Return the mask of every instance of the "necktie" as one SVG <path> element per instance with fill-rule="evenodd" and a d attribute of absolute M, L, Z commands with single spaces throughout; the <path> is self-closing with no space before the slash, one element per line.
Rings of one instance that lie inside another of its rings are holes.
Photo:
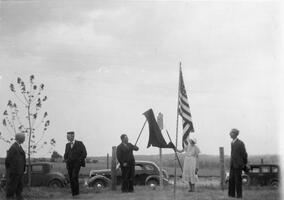
<path fill-rule="evenodd" d="M 72 149 L 74 145 L 74 144 L 72 141 L 70 144 Z"/>
<path fill-rule="evenodd" d="M 24 152 L 23 148 L 22 148 L 21 144 L 18 144 L 20 149 L 20 151 Z"/>

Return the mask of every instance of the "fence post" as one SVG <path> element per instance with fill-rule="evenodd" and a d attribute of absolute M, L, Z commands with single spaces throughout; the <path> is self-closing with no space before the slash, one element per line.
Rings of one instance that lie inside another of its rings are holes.
<path fill-rule="evenodd" d="M 219 148 L 220 158 L 220 179 L 221 189 L 224 190 L 225 182 L 225 170 L 224 155 L 224 148 L 222 147 Z"/>
<path fill-rule="evenodd" d="M 113 146 L 112 149 L 112 155 L 111 170 L 111 188 L 112 190 L 116 190 L 116 184 L 117 180 L 116 176 L 117 178 L 116 171 L 116 158 L 117 160 L 116 155 L 116 146 Z"/>
<path fill-rule="evenodd" d="M 162 150 L 163 149 L 159 148 L 159 164 L 160 172 L 159 176 L 160 188 L 162 191 L 163 187 L 163 178 L 162 167 L 163 169 L 162 162 Z M 161 131 L 162 131 L 163 127 L 163 114 L 160 112 L 157 117 L 157 123 Z"/>

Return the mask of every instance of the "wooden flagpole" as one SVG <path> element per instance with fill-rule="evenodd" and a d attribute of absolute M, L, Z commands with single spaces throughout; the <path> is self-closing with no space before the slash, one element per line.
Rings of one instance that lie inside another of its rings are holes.
<path fill-rule="evenodd" d="M 183 171 L 183 169 L 181 163 L 177 154 L 176 148 L 174 151 L 175 151 L 175 154 L 179 164 L 181 171 L 182 173 Z M 168 137 L 170 141 L 171 142 L 172 142 L 171 138 L 167 130 L 166 130 Z"/>
<path fill-rule="evenodd" d="M 160 190 L 163 190 L 163 177 L 162 168 L 163 170 L 162 163 L 162 148 L 159 148 L 159 165 L 160 169 L 159 178 L 160 186 Z M 160 111 L 157 117 L 157 123 L 161 131 L 162 131 L 163 127 L 163 115 Z"/>
<path fill-rule="evenodd" d="M 180 61 L 179 72 L 178 87 L 178 92 L 177 107 L 177 111 L 176 126 L 176 142 L 175 146 L 177 147 L 178 139 L 178 125 L 179 109 L 179 101 L 180 85 L 180 73 L 181 67 L 181 63 Z M 177 158 L 175 158 L 175 167 L 174 174 L 175 172 L 174 185 L 174 200 L 176 199 L 176 184 L 177 168 L 176 170 L 177 166 Z"/>
<path fill-rule="evenodd" d="M 139 139 L 144 128 L 147 121 L 147 119 L 146 119 L 141 130 L 135 143 L 135 147 Z"/>

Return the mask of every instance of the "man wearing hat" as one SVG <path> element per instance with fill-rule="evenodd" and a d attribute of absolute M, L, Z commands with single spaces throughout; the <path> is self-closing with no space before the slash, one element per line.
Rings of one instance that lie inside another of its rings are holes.
<path fill-rule="evenodd" d="M 7 177 L 6 194 L 6 198 L 9 199 L 13 199 L 16 194 L 16 200 L 21 200 L 23 199 L 22 195 L 23 185 L 22 180 L 25 169 L 26 163 L 26 158 L 25 153 L 21 145 L 25 140 L 25 134 L 19 133 L 18 132 L 15 136 L 15 143 L 11 145 L 11 146 L 7 152 L 7 156 L 5 160 L 6 173 Z"/>
<path fill-rule="evenodd" d="M 67 132 L 67 138 L 68 142 L 66 145 L 64 157 L 64 161 L 66 162 L 66 168 L 67 168 L 71 186 L 72 195 L 73 197 L 79 195 L 79 182 L 78 177 L 79 179 L 79 173 L 81 166 L 85 168 L 85 159 L 87 155 L 86 149 L 84 145 L 81 141 L 74 140 L 74 135 L 76 134 L 72 131 L 68 131 L 70 132 Z"/>
<path fill-rule="evenodd" d="M 230 169 L 229 182 L 229 186 L 228 193 L 229 197 L 233 197 L 242 198 L 242 176 L 241 178 L 242 170 L 246 167 L 247 161 L 247 154 L 244 143 L 236 137 L 239 135 L 239 130 L 233 128 L 230 132 L 230 137 L 232 138 L 231 147 L 231 152 Z M 236 196 L 235 194 L 236 191 Z"/>

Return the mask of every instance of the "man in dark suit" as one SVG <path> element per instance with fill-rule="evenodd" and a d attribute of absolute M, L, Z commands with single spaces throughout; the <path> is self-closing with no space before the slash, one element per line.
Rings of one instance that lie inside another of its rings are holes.
<path fill-rule="evenodd" d="M 5 160 L 6 173 L 7 177 L 6 194 L 7 199 L 13 199 L 16 194 L 16 200 L 22 200 L 23 198 L 22 196 L 23 184 L 22 180 L 25 169 L 26 163 L 26 158 L 25 153 L 21 145 L 25 140 L 25 134 L 19 133 L 15 135 L 15 137 L 16 142 L 14 144 L 13 143 L 7 152 L 7 156 Z"/>
<path fill-rule="evenodd" d="M 229 188 L 228 193 L 229 197 L 233 197 L 242 198 L 242 179 L 241 175 L 247 164 L 247 154 L 245 146 L 243 142 L 236 137 L 239 135 L 239 130 L 235 129 L 232 129 L 230 133 L 231 139 L 232 137 L 231 150 L 230 170 L 229 181 Z M 236 191 L 237 195 L 235 197 L 235 193 Z"/>
<path fill-rule="evenodd" d="M 139 148 L 136 146 L 128 142 L 128 138 L 126 134 L 122 134 L 121 137 L 121 141 L 122 141 L 120 145 L 118 145 L 117 150 L 117 158 L 121 168 L 122 174 L 122 184 L 121 188 L 122 192 L 133 192 L 134 190 L 133 185 L 134 181 L 135 165 L 135 161 L 133 153 L 133 149 L 134 151 L 138 151 Z"/>
<path fill-rule="evenodd" d="M 71 186 L 72 195 L 73 197 L 79 195 L 79 182 L 78 177 L 79 179 L 79 173 L 81 166 L 85 168 L 85 159 L 87 155 L 86 149 L 84 145 L 81 141 L 74 140 L 74 135 L 76 134 L 72 131 L 68 132 L 67 133 L 67 138 L 68 142 L 66 145 L 64 157 L 64 161 L 66 162 L 66 168 L 67 168 Z"/>

